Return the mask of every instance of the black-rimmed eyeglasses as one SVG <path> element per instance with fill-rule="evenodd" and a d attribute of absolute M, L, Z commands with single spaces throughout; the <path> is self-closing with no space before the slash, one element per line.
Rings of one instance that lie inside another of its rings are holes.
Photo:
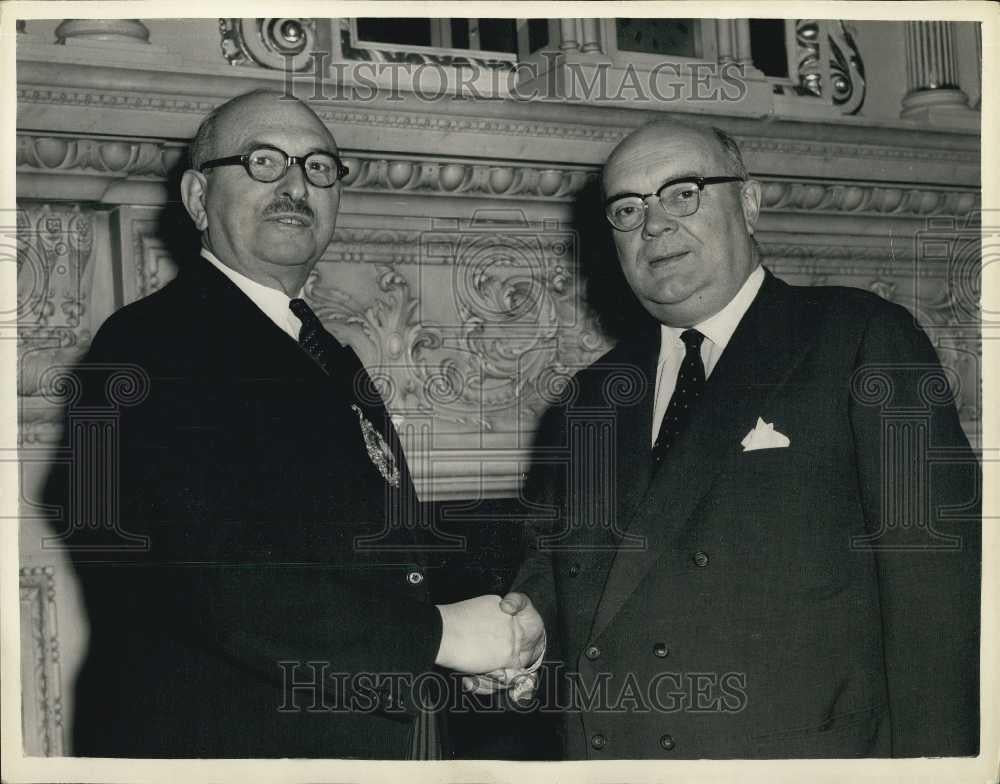
<path fill-rule="evenodd" d="M 279 148 L 268 146 L 261 146 L 246 154 L 230 156 L 207 161 L 199 167 L 200 171 L 219 166 L 242 165 L 252 179 L 266 183 L 275 182 L 284 176 L 290 165 L 297 164 L 301 165 L 305 177 L 310 184 L 322 188 L 329 188 L 348 175 L 349 170 L 337 155 L 323 151 L 314 151 L 300 157 L 290 156 Z"/>
<path fill-rule="evenodd" d="M 645 223 L 648 206 L 647 200 L 652 196 L 656 196 L 660 205 L 667 214 L 676 217 L 686 217 L 695 213 L 700 205 L 700 195 L 705 186 L 713 184 L 741 181 L 745 178 L 730 176 L 719 177 L 684 177 L 667 181 L 656 192 L 647 194 L 627 193 L 614 195 L 605 202 L 605 215 L 611 226 L 621 231 L 632 231 Z"/>

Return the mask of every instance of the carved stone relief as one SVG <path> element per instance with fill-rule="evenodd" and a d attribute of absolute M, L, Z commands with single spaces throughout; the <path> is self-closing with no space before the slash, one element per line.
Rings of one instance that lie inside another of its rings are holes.
<path fill-rule="evenodd" d="M 51 566 L 20 568 L 21 667 L 22 699 L 22 726 L 25 754 L 42 756 L 59 756 L 63 754 L 64 717 L 61 690 L 61 668 L 56 617 L 55 572 Z"/>
<path fill-rule="evenodd" d="M 41 205 L 17 210 L 18 315 L 19 368 L 18 395 L 36 395 L 40 374 L 52 364 L 65 362 L 79 355 L 89 343 L 94 326 L 91 319 L 95 220 L 92 214 L 72 205 Z"/>
<path fill-rule="evenodd" d="M 307 297 L 333 332 L 354 348 L 379 379 L 393 413 L 425 416 L 434 423 L 434 444 L 515 443 L 521 431 L 532 428 L 546 404 L 545 374 L 570 375 L 611 346 L 584 305 L 577 281 L 575 235 L 560 224 L 482 224 L 444 220 L 435 231 L 343 225 L 307 286 Z M 22 211 L 26 236 L 37 235 L 22 260 L 19 289 L 24 307 L 19 394 L 36 397 L 42 372 L 53 364 L 71 364 L 86 346 L 96 325 L 86 318 L 91 297 L 94 218 L 76 207 L 38 206 Z M 934 330 L 945 361 L 964 364 L 960 375 L 969 377 L 979 348 L 967 335 L 954 338 L 954 303 L 935 301 L 947 287 L 943 272 L 930 265 L 914 266 L 913 239 L 901 238 L 898 255 L 892 243 L 853 244 L 836 239 L 809 238 L 789 243 L 765 232 L 761 238 L 765 255 L 775 271 L 803 284 L 853 284 L 912 308 Z M 978 202 L 972 191 L 887 188 L 779 181 L 765 183 L 764 208 L 769 211 L 919 216 L 957 214 Z M 102 313 L 157 290 L 175 274 L 175 263 L 159 233 L 159 208 L 121 207 L 112 212 L 118 246 L 97 254 L 106 263 L 118 258 L 122 301 Z M 393 178 L 388 164 L 359 170 L 367 189 L 416 187 L 423 164 L 409 161 L 407 169 Z M 55 411 L 51 406 L 25 406 L 22 439 L 43 444 L 55 439 Z M 961 401 L 963 422 L 973 423 L 979 412 L 976 384 L 968 383 Z M 912 296 L 919 277 L 923 297 Z"/>

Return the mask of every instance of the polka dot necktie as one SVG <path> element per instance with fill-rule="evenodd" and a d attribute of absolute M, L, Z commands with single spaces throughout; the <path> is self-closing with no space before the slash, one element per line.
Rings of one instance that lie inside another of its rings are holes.
<path fill-rule="evenodd" d="M 331 373 L 331 357 L 327 341 L 330 336 L 323 326 L 319 318 L 304 300 L 297 298 L 290 300 L 289 308 L 302 324 L 298 340 L 299 344 L 316 362 L 326 373 Z"/>
<path fill-rule="evenodd" d="M 679 370 L 675 387 L 662 421 L 652 452 L 656 464 L 663 460 L 672 444 L 688 422 L 691 411 L 702 393 L 705 385 L 705 372 L 700 351 L 704 336 L 695 329 L 687 329 L 680 336 L 686 348 L 686 353 Z"/>

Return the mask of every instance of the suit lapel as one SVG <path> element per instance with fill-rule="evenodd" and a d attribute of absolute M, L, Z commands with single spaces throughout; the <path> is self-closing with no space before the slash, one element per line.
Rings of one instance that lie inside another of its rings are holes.
<path fill-rule="evenodd" d="M 760 292 L 744 316 L 707 383 L 704 396 L 690 422 L 660 466 L 653 470 L 649 481 L 635 506 L 627 534 L 645 538 L 645 547 L 640 551 L 619 550 L 616 554 L 595 616 L 592 637 L 600 634 L 648 572 L 685 527 L 726 460 L 742 450 L 741 441 L 765 409 L 768 398 L 784 383 L 812 341 L 805 311 L 788 286 L 768 273 Z"/>
<path fill-rule="evenodd" d="M 656 373 L 660 342 L 659 329 L 645 337 L 621 359 L 623 368 L 610 367 L 608 376 L 623 371 L 629 374 L 638 373 L 637 381 L 642 394 L 641 401 L 634 405 L 617 407 L 615 444 L 618 461 L 618 475 L 613 478 L 612 486 L 621 494 L 620 502 L 611 506 L 617 516 L 611 529 L 618 536 L 624 533 L 644 497 L 652 475 L 653 464 L 650 458 L 652 421 L 655 398 Z M 626 537 L 622 543 L 627 549 L 633 541 Z M 605 397 L 610 397 L 609 390 L 605 389 Z M 613 386 L 606 382 L 605 386 Z"/>
<path fill-rule="evenodd" d="M 327 374 L 292 337 L 279 327 L 230 280 L 205 259 L 198 257 L 184 267 L 178 281 L 188 286 L 205 326 L 206 334 L 216 336 L 227 345 L 227 350 L 221 355 L 233 363 L 230 369 L 241 368 L 247 373 L 259 372 L 266 376 L 289 376 L 322 379 L 330 378 L 337 384 L 341 379 Z M 340 362 L 344 351 L 350 351 L 330 336 L 328 349 Z M 345 383 L 345 387 L 350 391 L 350 383 Z"/>

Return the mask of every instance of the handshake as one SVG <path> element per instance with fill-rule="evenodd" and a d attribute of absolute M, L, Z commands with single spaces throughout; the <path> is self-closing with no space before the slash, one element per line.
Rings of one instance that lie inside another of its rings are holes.
<path fill-rule="evenodd" d="M 482 694 L 513 687 L 512 694 L 517 700 L 534 690 L 534 672 L 540 664 L 545 651 L 546 640 L 543 620 L 526 595 L 519 593 L 510 593 L 502 598 L 496 595 L 485 595 L 445 605 L 437 605 L 442 618 L 442 637 L 435 664 L 466 674 L 463 683 L 467 690 Z"/>

